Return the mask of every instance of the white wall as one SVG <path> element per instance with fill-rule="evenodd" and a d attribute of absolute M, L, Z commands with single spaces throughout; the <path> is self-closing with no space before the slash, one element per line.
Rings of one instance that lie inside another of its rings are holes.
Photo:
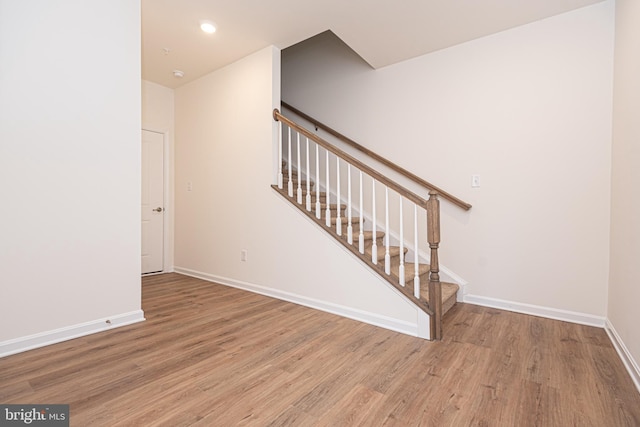
<path fill-rule="evenodd" d="M 267 48 L 213 73 L 176 89 L 176 150 L 175 154 L 176 184 L 175 259 L 176 271 L 206 278 L 306 304 L 407 331 L 416 328 L 417 311 L 322 231 L 269 187 L 274 182 L 274 140 L 276 125 L 272 118 L 272 109 L 279 104 L 280 52 L 274 48 Z M 242 262 L 239 257 L 243 249 L 248 250 L 248 262 Z M 192 191 L 187 191 L 188 182 L 192 183 Z"/>
<path fill-rule="evenodd" d="M 142 126 L 146 129 L 161 132 L 169 132 L 173 138 L 174 126 L 174 90 L 150 81 L 142 80 L 142 117 Z"/>
<path fill-rule="evenodd" d="M 133 321 L 141 319 L 140 272 L 140 6 L 138 1 L 124 0 L 36 0 L 28 1 L 0 0 L 0 179 L 0 272 L 0 354 L 106 327 L 105 319 Z"/>
<path fill-rule="evenodd" d="M 166 184 L 164 213 L 165 225 L 164 268 L 164 272 L 169 272 L 173 270 L 173 255 L 174 203 L 173 199 L 174 189 L 174 141 L 175 137 L 174 98 L 174 90 L 149 81 L 142 80 L 142 128 L 156 132 L 163 133 L 165 137 L 165 166 Z"/>
<path fill-rule="evenodd" d="M 374 71 L 324 35 L 315 40 L 282 51 L 283 99 L 391 160 L 474 205 L 469 213 L 443 202 L 441 263 L 467 280 L 470 301 L 522 309 L 547 310 L 547 314 L 602 324 L 606 311 L 608 271 L 611 123 L 614 21 L 614 1 L 608 1 L 440 51 Z M 470 187 L 472 173 L 481 175 L 481 188 Z"/>
<path fill-rule="evenodd" d="M 637 262 L 640 258 L 640 199 L 638 195 L 638 182 L 640 182 L 640 121 L 637 116 L 640 111 L 640 58 L 638 54 L 640 50 L 640 2 L 629 0 L 616 0 L 616 35 L 613 134 L 613 156 L 611 214 L 611 261 L 608 315 L 610 323 L 626 346 L 629 356 L 635 359 L 636 383 L 640 388 L 640 311 L 637 306 L 640 299 L 640 273 Z"/>

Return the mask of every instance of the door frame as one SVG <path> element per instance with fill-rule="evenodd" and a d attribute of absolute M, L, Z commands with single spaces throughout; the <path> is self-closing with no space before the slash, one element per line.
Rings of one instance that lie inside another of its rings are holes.
<path fill-rule="evenodd" d="M 164 199 L 163 244 L 163 270 L 158 272 L 142 274 L 142 277 L 172 272 L 174 271 L 173 258 L 173 233 L 174 213 L 173 215 L 174 203 L 173 196 L 171 192 L 172 175 L 171 172 L 171 145 L 169 140 L 170 136 L 169 131 L 165 131 L 146 126 L 141 126 L 140 143 L 142 145 L 142 131 L 147 131 L 163 135 L 163 195 Z"/>

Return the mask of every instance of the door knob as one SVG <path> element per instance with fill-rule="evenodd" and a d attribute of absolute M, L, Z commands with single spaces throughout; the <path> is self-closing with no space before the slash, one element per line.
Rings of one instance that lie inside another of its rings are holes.
<path fill-rule="evenodd" d="M 158 212 L 162 212 L 163 210 L 163 208 L 162 207 L 158 207 L 154 209 L 153 210 L 153 211 Z"/>

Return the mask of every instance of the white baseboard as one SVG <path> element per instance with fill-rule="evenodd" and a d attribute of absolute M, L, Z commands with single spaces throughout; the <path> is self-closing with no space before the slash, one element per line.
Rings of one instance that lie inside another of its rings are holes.
<path fill-rule="evenodd" d="M 130 312 L 117 315 L 80 324 L 70 326 L 10 340 L 2 342 L 0 342 L 0 358 L 14 354 L 45 346 L 88 335 L 139 322 L 144 321 L 144 312 L 141 310 Z"/>
<path fill-rule="evenodd" d="M 588 314 L 528 304 L 486 297 L 474 295 L 464 295 L 463 302 L 510 311 L 574 323 L 603 328 L 605 324 L 605 318 L 600 316 L 596 316 Z"/>
<path fill-rule="evenodd" d="M 179 267 L 174 267 L 175 272 L 185 275 L 220 284 L 279 299 L 333 314 L 352 319 L 376 326 L 413 336 L 423 336 L 424 333 L 419 334 L 417 319 L 415 323 L 408 322 L 357 309 L 319 300 L 296 294 L 255 284 L 245 282 Z"/>
<path fill-rule="evenodd" d="M 608 318 L 606 321 L 605 329 L 614 346 L 637 389 L 640 393 L 640 367 L 631 354 L 624 343 L 612 324 Z"/>

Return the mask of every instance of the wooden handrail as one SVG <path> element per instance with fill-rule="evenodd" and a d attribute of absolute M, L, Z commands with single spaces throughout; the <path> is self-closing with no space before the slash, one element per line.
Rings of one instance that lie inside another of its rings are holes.
<path fill-rule="evenodd" d="M 445 191 L 390 161 L 361 145 L 337 131 L 317 120 L 309 116 L 286 102 L 282 101 L 281 105 L 304 119 L 310 122 L 315 126 L 322 129 L 343 142 L 356 149 L 409 179 L 426 188 L 431 191 L 436 191 L 438 195 L 465 210 L 469 210 L 473 205 L 467 203 Z"/>
<path fill-rule="evenodd" d="M 274 109 L 273 114 L 274 120 L 283 122 L 296 131 L 314 141 L 321 146 L 332 153 L 351 164 L 360 170 L 365 172 L 379 182 L 425 209 L 427 209 L 428 201 L 411 191 L 389 179 L 385 176 L 375 170 L 347 153 L 341 150 L 322 138 L 282 115 L 278 109 Z"/>

